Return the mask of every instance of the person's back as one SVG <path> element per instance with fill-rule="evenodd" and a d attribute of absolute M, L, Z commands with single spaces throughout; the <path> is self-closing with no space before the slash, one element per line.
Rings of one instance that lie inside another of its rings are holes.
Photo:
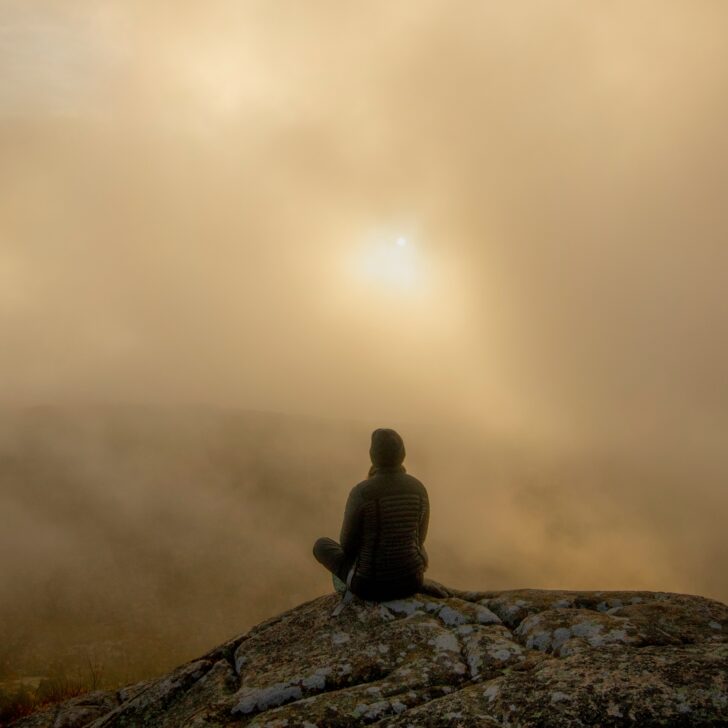
<path fill-rule="evenodd" d="M 314 556 L 342 581 L 346 581 L 354 593 L 365 599 L 384 600 L 409 596 L 421 588 L 427 563 L 427 556 L 424 545 L 429 519 L 429 504 L 426 490 L 420 481 L 406 473 L 403 464 L 405 449 L 401 438 L 394 430 L 378 429 L 373 432 L 370 453 L 372 464 L 368 479 L 355 486 L 348 498 L 339 546 L 333 539 L 319 538 L 314 547 Z"/>

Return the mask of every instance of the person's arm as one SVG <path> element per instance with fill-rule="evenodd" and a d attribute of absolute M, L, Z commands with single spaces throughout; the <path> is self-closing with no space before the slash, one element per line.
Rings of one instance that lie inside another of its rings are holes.
<path fill-rule="evenodd" d="M 425 491 L 421 500 L 422 506 L 420 517 L 418 533 L 419 537 L 419 550 L 423 557 L 425 569 L 428 565 L 428 555 L 426 550 L 424 544 L 428 529 L 429 523 L 429 500 L 426 491 Z"/>
<path fill-rule="evenodd" d="M 362 523 L 362 510 L 363 502 L 359 492 L 358 488 L 354 488 L 349 495 L 346 506 L 340 537 L 340 544 L 345 554 L 350 557 L 355 556 L 358 552 L 361 539 Z"/>

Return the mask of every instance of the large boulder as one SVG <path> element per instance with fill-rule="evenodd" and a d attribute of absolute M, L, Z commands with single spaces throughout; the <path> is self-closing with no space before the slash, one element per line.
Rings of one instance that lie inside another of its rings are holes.
<path fill-rule="evenodd" d="M 121 726 L 303 728 L 363 725 L 392 726 L 560 726 L 728 726 L 728 606 L 697 596 L 646 592 L 577 592 L 526 590 L 503 592 L 450 592 L 444 599 L 425 595 L 379 604 L 352 600 L 334 617 L 338 595 L 324 596 L 271 619 L 162 678 L 122 691 L 89 694 L 16 722 L 17 728 L 116 728 Z"/>

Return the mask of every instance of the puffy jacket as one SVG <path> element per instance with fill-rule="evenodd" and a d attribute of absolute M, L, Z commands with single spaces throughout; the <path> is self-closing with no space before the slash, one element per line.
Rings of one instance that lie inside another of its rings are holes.
<path fill-rule="evenodd" d="M 348 498 L 340 539 L 340 543 L 349 561 L 356 564 L 351 586 L 353 593 L 368 599 L 390 599 L 412 594 L 421 586 L 428 559 L 424 546 L 429 520 L 429 503 L 426 489 L 420 481 L 406 473 L 401 463 L 404 458 L 404 447 L 398 434 L 391 430 L 378 430 L 373 434 L 371 454 L 373 465 L 369 478 L 354 487 Z"/>

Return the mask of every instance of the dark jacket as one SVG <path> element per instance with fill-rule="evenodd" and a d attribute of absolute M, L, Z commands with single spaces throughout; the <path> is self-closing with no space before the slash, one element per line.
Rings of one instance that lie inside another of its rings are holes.
<path fill-rule="evenodd" d="M 351 585 L 352 591 L 362 598 L 380 600 L 392 599 L 411 595 L 421 586 L 428 559 L 424 546 L 429 520 L 429 505 L 427 492 L 420 481 L 406 473 L 402 464 L 378 463 L 373 453 L 374 464 L 368 479 L 361 482 L 352 489 L 347 502 L 340 538 L 340 543 L 350 563 L 357 562 Z"/>

